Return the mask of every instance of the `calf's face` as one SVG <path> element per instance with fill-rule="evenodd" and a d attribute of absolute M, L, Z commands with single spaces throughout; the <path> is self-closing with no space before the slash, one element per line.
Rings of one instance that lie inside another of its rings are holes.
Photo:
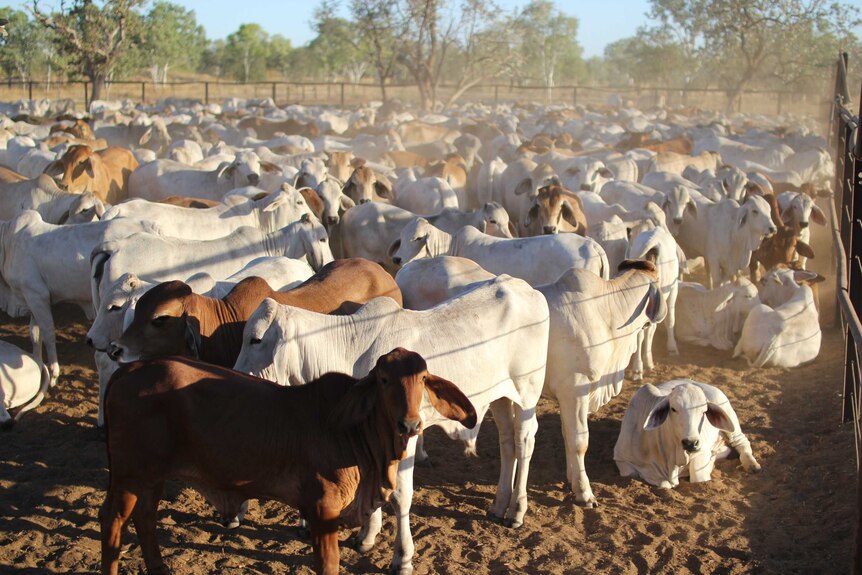
<path fill-rule="evenodd" d="M 733 432 L 733 424 L 724 409 L 719 405 L 709 402 L 701 388 L 691 383 L 685 383 L 676 387 L 655 405 L 647 417 L 644 427 L 646 431 L 656 430 L 663 425 L 670 426 L 670 431 L 674 441 L 674 447 L 682 450 L 687 454 L 695 453 L 702 449 L 711 449 L 712 445 L 701 445 L 701 433 L 705 420 L 722 431 Z"/>
<path fill-rule="evenodd" d="M 134 314 L 134 318 L 121 337 L 112 343 L 109 353 L 114 360 L 123 363 L 169 355 L 180 355 L 197 357 L 200 344 L 200 329 L 198 319 L 188 314 L 186 302 L 192 291 L 188 285 L 179 281 L 161 283 L 143 295 L 138 302 Z"/>

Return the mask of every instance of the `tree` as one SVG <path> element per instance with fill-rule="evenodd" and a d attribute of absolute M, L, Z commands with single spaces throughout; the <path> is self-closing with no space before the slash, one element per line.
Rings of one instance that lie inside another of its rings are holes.
<path fill-rule="evenodd" d="M 612 71 L 613 83 L 620 85 L 622 80 L 628 79 L 641 86 L 655 84 L 668 86 L 676 84 L 687 86 L 694 78 L 692 71 L 697 69 L 696 65 L 686 58 L 684 46 L 660 31 L 652 31 L 642 28 L 636 36 L 621 39 L 606 46 L 604 54 L 606 63 Z"/>
<path fill-rule="evenodd" d="M 564 14 L 549 0 L 532 0 L 517 17 L 515 24 L 522 40 L 520 48 L 522 60 L 526 65 L 524 72 L 532 76 L 532 68 L 536 69 L 543 86 L 547 88 L 549 101 L 557 77 L 564 63 L 571 68 L 583 66 L 581 58 L 582 50 L 577 41 L 578 19 Z"/>
<path fill-rule="evenodd" d="M 780 66 L 783 58 L 788 56 L 787 47 L 796 45 L 796 50 L 808 51 L 803 39 L 812 39 L 812 31 L 841 35 L 858 22 L 856 8 L 839 3 L 829 4 L 826 0 L 684 0 L 652 0 L 651 16 L 659 22 L 659 27 L 666 32 L 686 39 L 683 43 L 697 59 L 709 67 L 710 74 L 725 87 L 729 110 L 739 96 L 754 80 L 772 76 L 772 72 Z"/>
<path fill-rule="evenodd" d="M 56 61 L 50 49 L 50 39 L 46 29 L 34 22 L 30 21 L 25 12 L 4 7 L 0 12 L 0 18 L 7 20 L 7 33 L 0 56 L 0 65 L 8 77 L 17 76 L 23 82 L 30 80 L 38 68 L 43 66 L 48 67 Z"/>
<path fill-rule="evenodd" d="M 269 41 L 267 33 L 257 24 L 242 24 L 237 31 L 227 37 L 225 48 L 225 58 L 228 71 L 235 77 L 245 82 L 264 79 L 266 72 L 267 46 Z"/>
<path fill-rule="evenodd" d="M 75 0 L 67 11 L 61 3 L 61 10 L 46 15 L 39 9 L 38 0 L 33 0 L 32 12 L 37 22 L 54 32 L 59 50 L 69 56 L 71 64 L 92 83 L 92 100 L 101 99 L 106 81 L 111 75 L 119 60 L 130 47 L 129 38 L 140 31 L 141 17 L 135 10 L 145 0 L 106 0 L 101 7 L 92 0 Z"/>
<path fill-rule="evenodd" d="M 386 85 L 391 79 L 396 70 L 398 58 L 404 46 L 406 33 L 406 28 L 400 20 L 396 5 L 390 0 L 352 0 L 350 6 L 353 23 L 356 27 L 359 36 L 363 41 L 358 48 L 364 57 L 374 68 L 383 101 L 388 101 Z"/>
<path fill-rule="evenodd" d="M 267 68 L 270 69 L 278 70 L 283 77 L 287 77 L 291 62 L 290 57 L 292 50 L 291 41 L 281 35 L 277 34 L 270 38 L 267 53 Z"/>
<path fill-rule="evenodd" d="M 159 81 L 163 83 L 167 82 L 169 68 L 174 67 L 197 68 L 206 46 L 206 39 L 203 27 L 197 24 L 195 13 L 175 4 L 158 0 L 144 18 L 144 43 L 142 49 L 154 83 Z"/>
<path fill-rule="evenodd" d="M 336 15 L 338 3 L 331 0 L 325 0 L 315 10 L 311 25 L 318 34 L 310 43 L 308 47 L 313 54 L 325 78 L 334 79 L 338 76 L 345 74 L 355 77 L 362 74 L 367 66 L 363 61 L 363 57 L 359 50 L 359 39 L 356 28 L 353 23 Z"/>

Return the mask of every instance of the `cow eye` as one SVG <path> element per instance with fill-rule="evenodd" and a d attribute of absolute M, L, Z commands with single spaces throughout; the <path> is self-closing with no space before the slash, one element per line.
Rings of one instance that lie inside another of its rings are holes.
<path fill-rule="evenodd" d="M 107 307 L 107 311 L 111 312 L 118 311 L 122 309 L 121 306 L 115 305 L 112 304 Z"/>
<path fill-rule="evenodd" d="M 257 345 L 261 343 L 261 339 L 252 337 L 249 341 L 250 345 Z"/>
<path fill-rule="evenodd" d="M 162 325 L 165 323 L 169 316 L 159 316 L 152 319 L 151 323 L 157 327 Z"/>
<path fill-rule="evenodd" d="M 319 241 L 323 243 L 326 243 L 327 239 L 325 238 L 321 238 Z"/>
<path fill-rule="evenodd" d="M 758 210 L 754 209 L 756 210 L 752 210 L 752 214 L 754 215 L 758 215 Z"/>
<path fill-rule="evenodd" d="M 297 205 L 304 205 L 304 201 L 301 200 L 297 202 Z"/>
<path fill-rule="evenodd" d="M 497 224 L 497 221 L 495 219 L 491 219 L 487 221 L 490 222 L 488 223 L 495 225 Z"/>
<path fill-rule="evenodd" d="M 670 408 L 671 412 L 675 413 L 678 411 L 674 408 L 672 407 Z"/>

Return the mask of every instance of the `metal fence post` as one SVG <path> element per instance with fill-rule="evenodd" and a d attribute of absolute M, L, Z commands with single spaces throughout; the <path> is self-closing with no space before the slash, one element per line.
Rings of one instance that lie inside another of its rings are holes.
<path fill-rule="evenodd" d="M 209 104 L 209 82 L 204 82 L 204 86 L 205 92 L 204 96 L 205 104 Z"/>
<path fill-rule="evenodd" d="M 340 82 L 340 107 L 343 109 L 345 106 L 345 86 L 344 82 Z"/>
<path fill-rule="evenodd" d="M 141 104 L 144 104 L 146 100 L 146 82 L 141 82 Z"/>
<path fill-rule="evenodd" d="M 277 94 L 277 86 L 276 82 L 272 82 L 272 99 L 274 103 L 276 102 Z"/>
<path fill-rule="evenodd" d="M 28 99 L 32 101 L 33 99 L 33 82 L 32 80 L 28 82 Z"/>

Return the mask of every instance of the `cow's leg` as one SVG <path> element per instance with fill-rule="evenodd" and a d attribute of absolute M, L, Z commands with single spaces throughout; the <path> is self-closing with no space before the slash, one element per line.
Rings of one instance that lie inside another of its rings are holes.
<path fill-rule="evenodd" d="M 642 351 L 644 356 L 644 362 L 643 366 L 645 371 L 651 371 L 655 367 L 653 358 L 652 349 L 654 337 L 657 330 L 657 324 L 651 323 L 642 330 L 644 339 Z"/>
<path fill-rule="evenodd" d="M 588 422 L 588 412 L 589 402 L 587 397 L 581 397 L 577 394 L 579 389 L 589 389 L 589 384 L 584 376 L 576 373 L 573 377 L 573 384 L 558 390 L 557 395 L 560 405 L 561 419 L 566 451 L 567 477 L 569 481 L 577 502 L 583 504 L 587 507 L 593 507 L 597 506 L 597 501 L 591 489 L 585 466 L 585 455 L 588 448 L 589 439 Z"/>
<path fill-rule="evenodd" d="M 123 528 L 134 510 L 137 500 L 137 496 L 129 490 L 120 488 L 110 487 L 99 513 L 101 536 L 102 562 L 102 575 L 117 575 L 121 548 L 121 540 Z"/>
<path fill-rule="evenodd" d="M 515 467 L 515 446 L 514 425 L 512 409 L 513 402 L 507 398 L 501 398 L 491 403 L 490 407 L 493 414 L 495 423 L 498 429 L 500 452 L 500 474 L 494 503 L 488 515 L 495 520 L 504 521 L 512 496 Z"/>
<path fill-rule="evenodd" d="M 515 454 L 517 463 L 516 467 L 515 488 L 508 508 L 506 524 L 512 527 L 520 527 L 523 523 L 528 506 L 527 491 L 527 485 L 530 463 L 535 445 L 535 436 L 538 426 L 535 408 L 523 409 L 515 403 L 514 431 L 516 440 L 516 450 Z"/>
<path fill-rule="evenodd" d="M 315 570 L 320 575 L 337 575 L 339 571 L 339 563 L 340 559 L 338 543 L 338 532 L 337 528 L 330 528 L 320 531 L 312 527 L 312 538 L 313 550 L 315 558 Z"/>
<path fill-rule="evenodd" d="M 406 455 L 399 464 L 397 478 L 397 486 L 390 499 L 396 518 L 396 524 L 397 528 L 393 558 L 388 573 L 395 575 L 410 575 L 413 571 L 412 559 L 415 549 L 410 526 L 409 517 L 413 494 L 413 474 L 415 462 L 416 442 L 416 436 L 408 441 Z"/>
<path fill-rule="evenodd" d="M 415 458 L 416 463 L 430 464 L 429 457 L 427 453 L 424 449 L 424 436 L 420 434 L 417 438 L 416 459 Z"/>
<path fill-rule="evenodd" d="M 162 484 L 160 483 L 154 486 L 142 489 L 138 496 L 138 501 L 132 513 L 132 517 L 139 540 L 144 561 L 147 568 L 148 575 L 158 575 L 171 573 L 163 561 L 158 545 L 156 529 L 158 504 L 160 500 L 162 491 Z"/>
<path fill-rule="evenodd" d="M 38 326 L 40 336 L 45 348 L 51 381 L 50 386 L 54 386 L 59 376 L 59 366 L 56 345 L 56 337 L 53 318 L 50 307 L 50 295 L 46 289 L 35 288 L 25 296 L 25 300 L 31 312 L 31 330 L 34 325 Z M 38 359 L 41 366 L 41 347 L 40 345 Z"/>
<path fill-rule="evenodd" d="M 356 548 L 360 553 L 365 553 L 371 550 L 375 544 L 377 536 L 382 528 L 382 508 L 377 508 L 370 516 L 367 522 L 361 527 L 356 539 Z"/>
<path fill-rule="evenodd" d="M 643 359 L 643 352 L 645 341 L 644 329 L 641 329 L 637 335 L 637 342 L 635 352 L 632 358 L 632 381 L 638 381 L 642 380 L 644 366 Z"/>
<path fill-rule="evenodd" d="M 113 361 L 106 352 L 96 351 L 94 356 L 99 378 L 99 400 L 97 422 L 98 427 L 104 427 L 104 400 L 105 392 L 107 388 L 107 384 L 111 376 L 119 367 L 117 363 Z"/>
<path fill-rule="evenodd" d="M 678 345 L 675 336 L 675 308 L 679 290 L 679 282 L 675 282 L 667 295 L 667 316 L 665 322 L 667 333 L 667 348 L 669 355 L 679 355 Z"/>

